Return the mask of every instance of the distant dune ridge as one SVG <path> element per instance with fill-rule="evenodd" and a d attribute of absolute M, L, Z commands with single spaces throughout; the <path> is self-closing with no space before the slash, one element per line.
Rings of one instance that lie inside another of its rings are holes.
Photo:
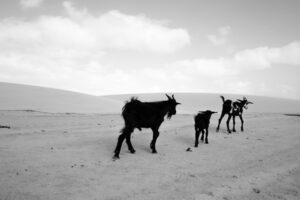
<path fill-rule="evenodd" d="M 35 110 L 39 111 L 61 113 L 65 112 L 76 113 L 115 113 L 119 111 L 121 107 L 121 101 L 111 99 L 73 92 L 63 90 L 32 86 L 18 84 L 4 83 L 0 83 L 0 110 Z"/>
<path fill-rule="evenodd" d="M 48 112 L 63 113 L 67 112 L 74 113 L 101 113 L 105 114 L 110 113 L 120 113 L 125 101 L 129 99 L 131 96 L 135 96 L 144 101 L 155 101 L 166 100 L 164 93 L 142 94 L 110 95 L 106 96 L 96 96 L 56 89 L 18 84 L 6 83 L 0 82 L 0 110 L 34 110 Z M 178 106 L 178 113 L 187 114 L 193 114 L 200 110 L 210 109 L 219 112 L 221 111 L 222 101 L 220 95 L 233 100 L 246 96 L 248 100 L 254 102 L 254 104 L 249 106 L 248 112 L 279 113 L 293 113 L 300 114 L 300 100 L 295 100 L 267 97 L 247 95 L 225 94 L 190 93 L 175 93 L 175 97 L 178 102 L 182 103 L 182 105 Z"/>
<path fill-rule="evenodd" d="M 223 95 L 227 99 L 233 99 L 231 100 L 242 99 L 244 95 L 249 101 L 254 102 L 254 105 L 251 104 L 246 112 L 251 112 L 274 113 L 300 113 L 300 101 L 296 100 L 278 98 L 258 96 L 249 95 L 225 94 L 221 94 L 199 93 L 175 93 L 175 97 L 178 102 L 182 103 L 182 105 L 179 105 L 177 111 L 180 113 L 184 113 L 188 114 L 197 112 L 199 110 L 205 110 L 209 109 L 214 111 L 221 112 L 222 105 L 222 101 L 219 95 Z M 128 99 L 132 96 L 137 96 L 140 100 L 151 101 L 161 100 L 165 99 L 165 95 L 160 93 L 153 94 L 135 94 L 121 95 L 117 95 L 105 96 L 112 99 L 124 101 Z"/>

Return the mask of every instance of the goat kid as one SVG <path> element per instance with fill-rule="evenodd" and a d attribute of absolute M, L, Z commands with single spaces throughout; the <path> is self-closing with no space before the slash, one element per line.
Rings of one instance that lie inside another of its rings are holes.
<path fill-rule="evenodd" d="M 202 132 L 201 141 L 203 141 L 204 139 L 204 135 L 205 133 L 205 143 L 208 144 L 208 132 L 210 121 L 211 115 L 218 112 L 210 111 L 211 110 L 208 110 L 204 111 L 199 111 L 199 113 L 198 114 L 194 116 L 195 126 L 195 147 L 198 147 L 199 141 L 200 132 Z"/>
<path fill-rule="evenodd" d="M 231 133 L 231 131 L 229 127 L 229 124 L 232 116 L 233 120 L 233 127 L 232 131 L 235 132 L 236 132 L 235 127 L 235 117 L 237 116 L 240 118 L 241 122 L 241 131 L 244 131 L 244 121 L 242 116 L 243 114 L 243 109 L 248 109 L 248 104 L 253 104 L 253 102 L 248 101 L 246 97 L 243 97 L 243 100 L 237 99 L 237 101 L 233 102 L 230 100 L 229 99 L 225 100 L 224 96 L 220 96 L 223 102 L 223 105 L 221 115 L 219 119 L 218 125 L 216 130 L 218 133 L 220 126 L 221 122 L 226 113 L 227 115 L 228 113 L 228 118 L 226 122 L 227 126 L 227 129 L 228 133 Z"/>

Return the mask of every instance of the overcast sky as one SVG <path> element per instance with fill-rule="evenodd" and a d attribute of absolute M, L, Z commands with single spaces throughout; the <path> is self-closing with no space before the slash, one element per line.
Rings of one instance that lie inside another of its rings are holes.
<path fill-rule="evenodd" d="M 129 93 L 172 92 L 239 93 L 300 99 L 300 0 L 206 0 L 186 0 L 182 1 L 168 0 L 84 0 L 0 0 L 0 82 L 9 82 L 57 88 L 98 95 Z"/>

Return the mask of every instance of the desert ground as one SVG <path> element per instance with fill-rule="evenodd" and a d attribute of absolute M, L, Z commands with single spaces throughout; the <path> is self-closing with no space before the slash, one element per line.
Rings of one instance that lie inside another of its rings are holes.
<path fill-rule="evenodd" d="M 225 119 L 222 123 L 220 133 L 215 131 L 219 114 L 214 115 L 211 120 L 209 139 L 209 144 L 200 143 L 198 148 L 193 147 L 194 139 L 193 114 L 178 114 L 162 124 L 157 144 L 158 155 L 150 153 L 149 145 L 152 135 L 151 130 L 134 131 L 132 142 L 136 150 L 136 154 L 130 154 L 124 142 L 119 160 L 114 161 L 112 157 L 119 133 L 123 125 L 123 120 L 119 114 L 87 114 L 38 112 L 31 110 L 0 110 L 0 125 L 10 125 L 12 129 L 0 129 L 0 200 L 7 200 L 68 199 L 77 200 L 88 199 L 92 200 L 101 199 L 113 200 L 124 199 L 179 199 L 196 200 L 209 199 L 238 200 L 243 199 L 272 200 L 277 199 L 296 200 L 300 199 L 300 117 L 272 113 L 246 112 L 244 117 L 245 121 L 245 131 L 241 132 L 238 128 L 236 133 L 226 134 Z M 193 151 L 185 151 L 189 146 Z"/>

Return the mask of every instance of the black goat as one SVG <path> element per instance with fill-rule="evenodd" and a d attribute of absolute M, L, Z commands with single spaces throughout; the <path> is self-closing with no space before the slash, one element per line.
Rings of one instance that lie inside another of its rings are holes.
<path fill-rule="evenodd" d="M 168 101 L 148 102 L 140 102 L 137 98 L 133 98 L 124 105 L 122 113 L 125 122 L 125 126 L 121 131 L 121 133 L 118 139 L 117 145 L 114 152 L 114 159 L 119 158 L 119 155 L 124 138 L 128 146 L 128 148 L 131 153 L 136 153 L 131 143 L 131 134 L 135 128 L 141 130 L 141 128 L 151 128 L 153 132 L 153 139 L 150 145 L 151 150 L 152 148 L 152 153 L 157 153 L 156 148 L 156 141 L 159 135 L 159 131 L 158 130 L 161 124 L 164 120 L 165 114 L 169 120 L 176 113 L 176 106 L 181 103 L 177 103 L 175 99 L 173 94 L 172 98 L 166 94 Z"/>
<path fill-rule="evenodd" d="M 218 112 L 209 111 L 211 110 L 207 110 L 205 111 L 201 111 L 196 115 L 194 116 L 195 126 L 195 147 L 198 147 L 199 141 L 200 132 L 202 132 L 201 140 L 203 141 L 204 139 L 204 134 L 206 133 L 205 139 L 205 143 L 208 144 L 208 130 L 210 122 L 211 115 Z"/>
<path fill-rule="evenodd" d="M 235 132 L 235 117 L 238 115 L 241 121 L 241 131 L 245 130 L 244 129 L 243 127 L 244 121 L 242 116 L 243 112 L 243 108 L 248 109 L 247 105 L 249 104 L 253 104 L 253 103 L 247 100 L 246 97 L 243 97 L 243 100 L 237 99 L 237 101 L 233 102 L 231 101 L 233 100 L 224 100 L 226 99 L 222 96 L 220 96 L 223 101 L 223 106 L 221 116 L 220 116 L 217 128 L 217 131 L 219 131 L 220 124 L 225 114 L 228 114 L 228 118 L 226 123 L 227 125 L 227 129 L 228 133 L 231 133 L 229 126 L 229 123 L 232 116 L 233 120 L 233 127 L 232 131 Z"/>

